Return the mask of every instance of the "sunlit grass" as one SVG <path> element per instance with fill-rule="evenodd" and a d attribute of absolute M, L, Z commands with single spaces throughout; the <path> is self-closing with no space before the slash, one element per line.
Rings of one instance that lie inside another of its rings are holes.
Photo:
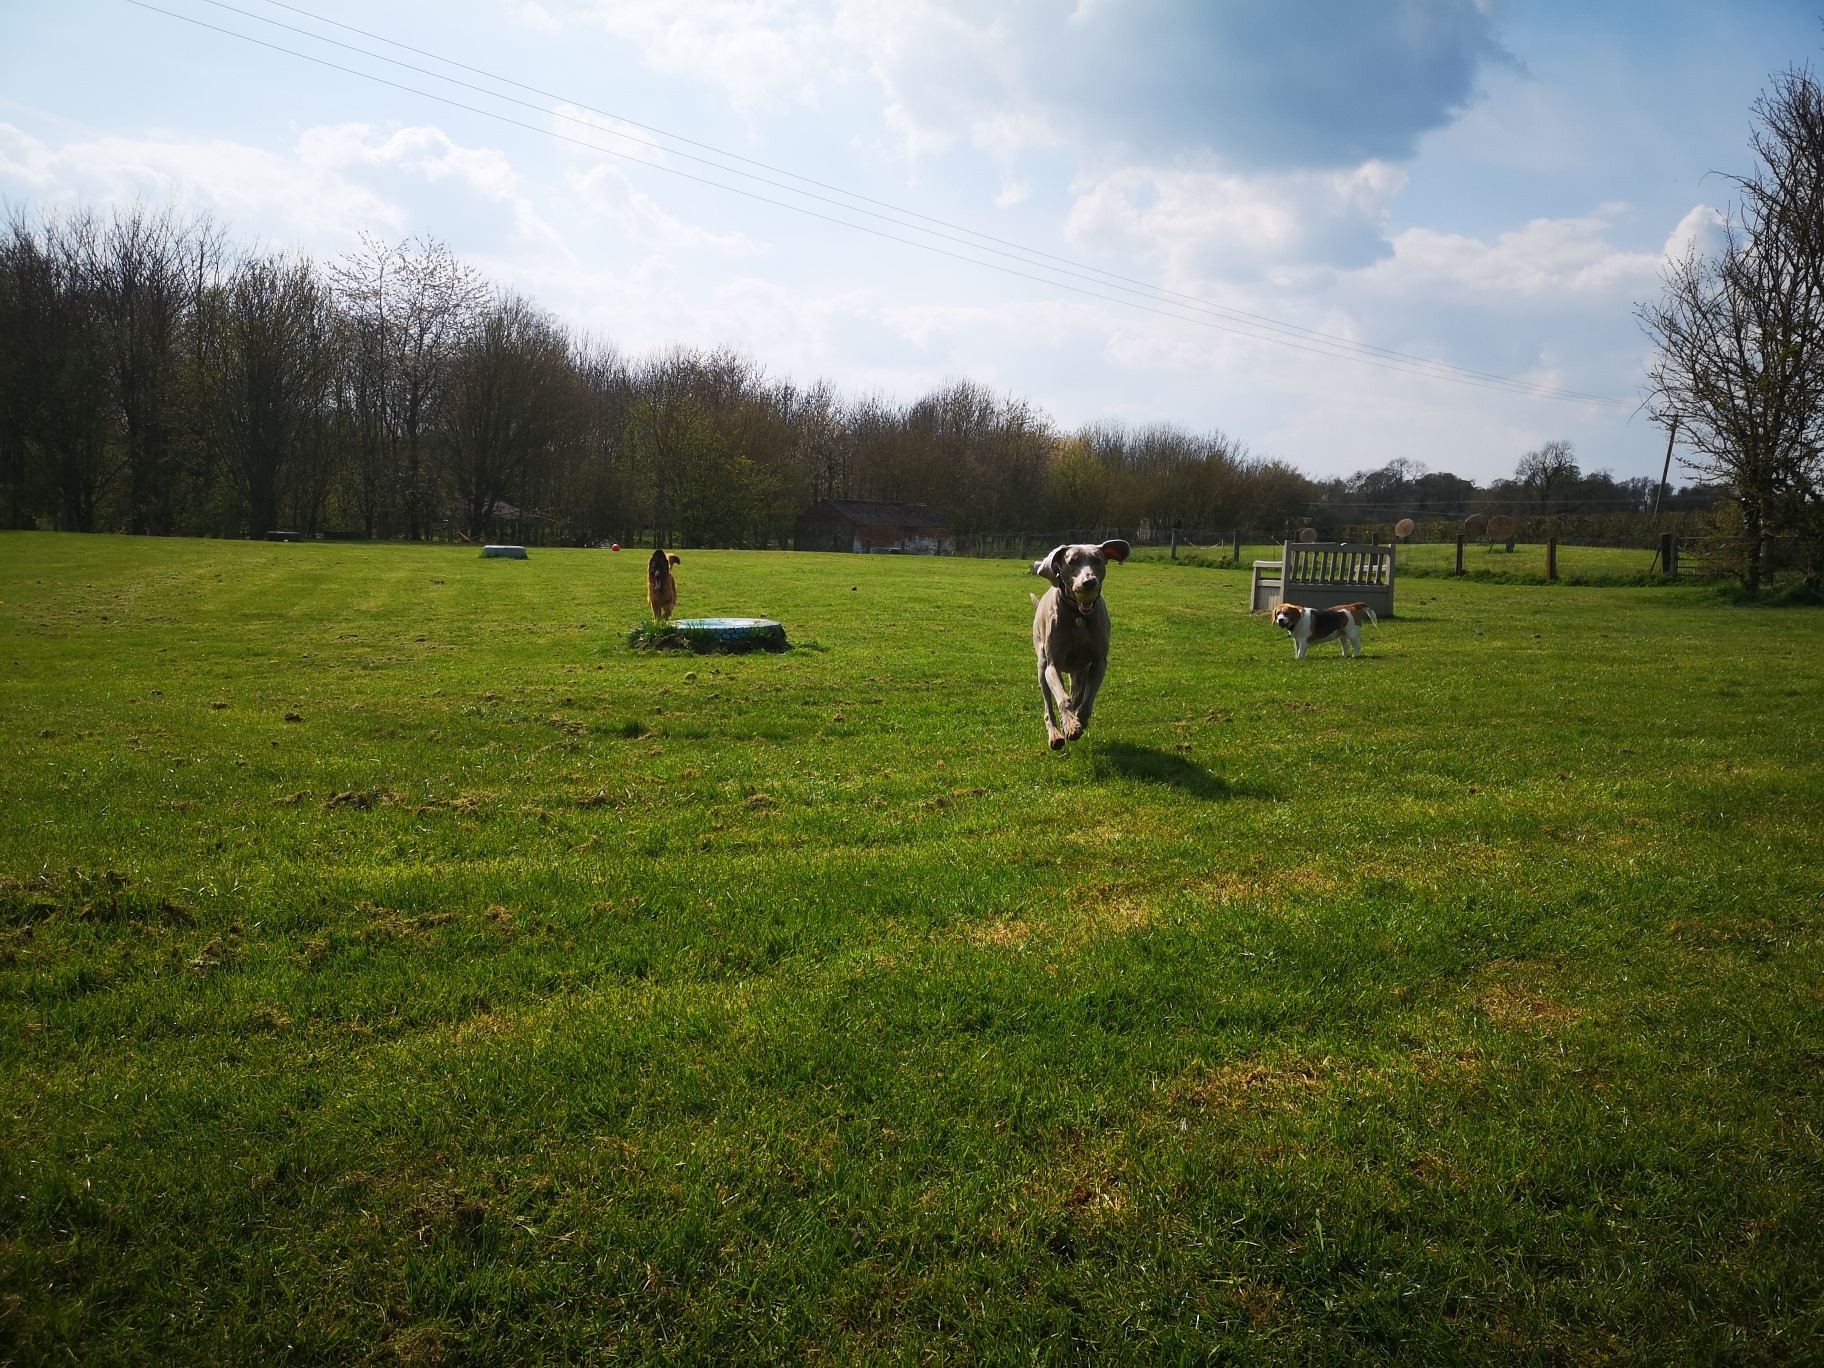
<path fill-rule="evenodd" d="M 0 734 L 11 757 L 0 834 L 0 1043 L 8 1061 L 0 1123 L 0 1345 L 17 1360 L 284 1360 L 1198 1359 L 1803 1359 L 1819 1341 L 1824 1015 L 1819 944 L 1823 614 L 1729 607 L 1705 589 L 1534 587 L 1413 578 L 1358 662 L 1321 647 L 1300 665 L 1282 633 L 1245 613 L 1243 575 L 1141 561 L 1111 571 L 1115 659 L 1088 741 L 1048 754 L 1029 644 L 1031 579 L 1017 562 L 691 552 L 680 569 L 680 616 L 772 616 L 809 650 L 731 657 L 629 651 L 627 632 L 647 617 L 640 556 L 545 549 L 512 563 L 446 547 L 268 545 L 0 536 Z"/>

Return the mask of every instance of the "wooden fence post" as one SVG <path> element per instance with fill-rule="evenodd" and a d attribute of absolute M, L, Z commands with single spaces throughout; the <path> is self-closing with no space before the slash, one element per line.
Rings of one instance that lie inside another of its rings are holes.
<path fill-rule="evenodd" d="M 1548 581 L 1554 581 L 1558 578 L 1557 569 L 1557 537 L 1548 538 L 1546 550 L 1546 574 Z"/>
<path fill-rule="evenodd" d="M 1464 534 L 1458 534 L 1455 540 L 1455 573 L 1458 577 L 1464 574 L 1464 554 L 1465 538 Z"/>
<path fill-rule="evenodd" d="M 1177 557 L 1178 530 L 1175 525 L 1171 532 L 1171 543 L 1170 558 L 1176 561 Z"/>
<path fill-rule="evenodd" d="M 1678 573 L 1677 560 L 1678 555 L 1676 534 L 1667 532 L 1660 535 L 1660 558 L 1662 574 L 1668 578 L 1676 578 Z"/>
<path fill-rule="evenodd" d="M 1231 538 L 1233 546 L 1233 557 L 1235 564 L 1239 567 L 1241 563 L 1241 533 L 1238 528 L 1231 531 Z"/>

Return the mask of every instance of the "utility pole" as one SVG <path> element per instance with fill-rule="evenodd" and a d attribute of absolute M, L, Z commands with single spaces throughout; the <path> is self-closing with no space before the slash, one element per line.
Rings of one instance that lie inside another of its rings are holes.
<path fill-rule="evenodd" d="M 1661 507 L 1669 477 L 1669 468 L 1680 420 L 1675 414 L 1670 425 L 1661 481 L 1656 492 L 1653 514 L 1654 529 L 1659 529 Z M 1670 534 L 1662 534 L 1660 547 L 1655 557 L 1662 573 L 1668 576 L 1675 576 L 1677 559 L 1676 537 Z"/>
<path fill-rule="evenodd" d="M 1669 469 L 1680 420 L 1674 416 L 1670 425 L 1667 445 L 1662 472 L 1662 478 L 1657 489 L 1653 513 L 1656 527 L 1660 514 L 1660 510 L 1669 477 Z"/>

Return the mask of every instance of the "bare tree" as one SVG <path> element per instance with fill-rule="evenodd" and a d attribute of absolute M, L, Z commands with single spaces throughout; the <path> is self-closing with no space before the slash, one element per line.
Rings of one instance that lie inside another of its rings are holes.
<path fill-rule="evenodd" d="M 1516 467 L 1514 482 L 1530 496 L 1539 514 L 1573 512 L 1579 501 L 1565 497 L 1567 491 L 1574 489 L 1582 478 L 1582 472 L 1574 457 L 1572 443 L 1563 439 L 1555 439 L 1523 455 Z M 1548 507 L 1553 501 L 1554 494 L 1558 494 L 1557 507 Z"/>
<path fill-rule="evenodd" d="M 250 536 L 258 538 L 278 525 L 278 514 L 290 482 L 324 439 L 335 363 L 330 294 L 306 259 L 262 257 L 244 260 L 205 306 L 213 318 L 211 354 L 203 361 L 215 442 L 221 463 L 237 487 Z"/>
<path fill-rule="evenodd" d="M 362 248 L 337 264 L 332 275 L 355 329 L 354 364 L 360 369 L 350 388 L 360 406 L 360 465 L 364 479 L 363 505 L 370 536 L 379 528 L 383 501 L 389 501 L 404 518 L 404 530 L 413 540 L 428 536 L 436 511 L 438 465 L 432 445 L 456 352 L 487 292 L 477 273 L 440 242 L 424 238 L 393 246 L 364 235 Z"/>
<path fill-rule="evenodd" d="M 1809 72 L 1796 71 L 1779 80 L 1758 105 L 1754 147 L 1761 165 L 1755 174 L 1738 180 L 1743 202 L 1724 225 L 1722 246 L 1714 258 L 1700 258 L 1694 250 L 1665 270 L 1662 299 L 1639 309 L 1639 317 L 1658 349 L 1649 371 L 1648 403 L 1655 422 L 1677 428 L 1690 453 L 1684 463 L 1711 481 L 1727 481 L 1738 494 L 1744 545 L 1738 562 L 1744 586 L 1759 589 L 1768 561 L 1768 536 L 1814 499 L 1824 407 L 1824 178 L 1824 97 Z"/>
<path fill-rule="evenodd" d="M 185 325 L 199 286 L 221 254 L 221 234 L 204 219 L 182 223 L 169 208 L 158 213 L 136 206 L 116 213 L 106 225 L 86 237 L 81 268 L 103 330 L 112 396 L 121 427 L 127 483 L 124 523 L 130 530 L 151 533 L 171 531 L 177 519 L 177 472 L 174 467 L 178 437 L 177 399 L 185 357 Z"/>
<path fill-rule="evenodd" d="M 81 267 L 96 231 L 92 216 L 74 215 L 35 223 L 18 213 L 8 222 L 0 249 L 0 449 L 6 453 L 16 499 L 26 486 L 36 486 L 62 530 L 93 531 L 119 469 L 119 450 L 110 399 L 105 342 L 100 316 Z"/>
<path fill-rule="evenodd" d="M 1824 298 L 1824 89 L 1809 69 L 1794 69 L 1781 76 L 1755 106 L 1758 124 L 1752 144 L 1761 166 L 1760 174 L 1740 182 L 1745 196 L 1767 228 L 1792 244 L 1792 255 L 1814 299 Z M 1814 593 L 1824 586 L 1824 444 L 1818 431 L 1824 416 L 1815 414 L 1811 441 L 1794 445 L 1791 462 L 1783 472 L 1776 517 L 1779 528 L 1796 536 L 1805 583 Z"/>
<path fill-rule="evenodd" d="M 566 337 L 551 319 L 517 295 L 502 295 L 475 318 L 451 365 L 439 432 L 470 537 L 485 537 L 497 503 L 509 498 L 524 499 L 530 486 L 578 429 L 580 395 Z"/>

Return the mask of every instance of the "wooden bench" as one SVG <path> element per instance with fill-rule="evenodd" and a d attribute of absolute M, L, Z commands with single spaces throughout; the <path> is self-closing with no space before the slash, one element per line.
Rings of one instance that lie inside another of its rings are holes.
<path fill-rule="evenodd" d="M 1325 608 L 1359 601 L 1368 605 L 1379 617 L 1394 616 L 1395 555 L 1393 546 L 1287 541 L 1280 559 L 1254 561 L 1251 587 L 1250 612 L 1270 612 L 1286 601 L 1310 608 Z"/>

